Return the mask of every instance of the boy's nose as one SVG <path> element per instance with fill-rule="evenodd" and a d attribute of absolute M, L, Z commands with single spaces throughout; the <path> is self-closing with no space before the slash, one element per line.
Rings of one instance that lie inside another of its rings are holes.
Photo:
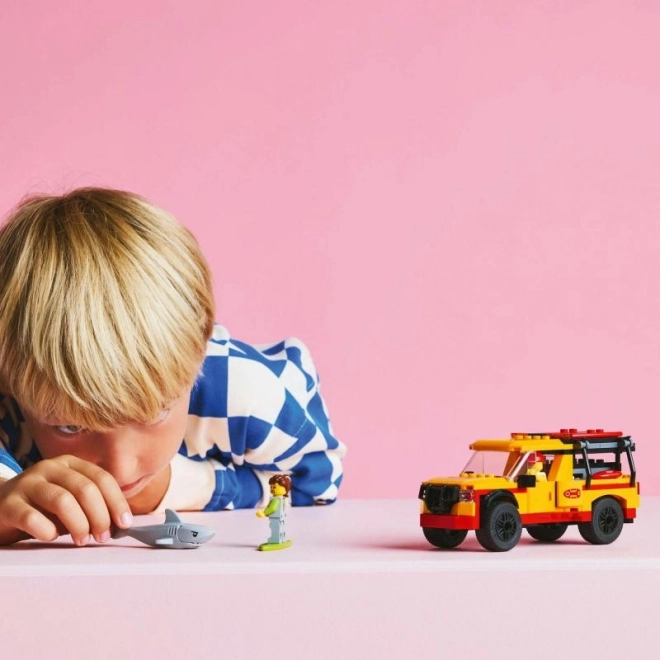
<path fill-rule="evenodd" d="M 112 431 L 99 437 L 99 448 L 97 464 L 112 475 L 121 486 L 129 484 L 141 476 L 136 473 L 137 457 L 135 453 L 136 438 L 130 438 L 130 432 L 126 431 L 122 435 L 121 431 Z"/>

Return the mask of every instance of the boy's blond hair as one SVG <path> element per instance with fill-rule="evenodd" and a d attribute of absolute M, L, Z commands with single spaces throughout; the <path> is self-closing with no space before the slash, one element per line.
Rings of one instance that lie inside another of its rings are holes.
<path fill-rule="evenodd" d="M 209 267 L 191 233 L 166 212 L 133 193 L 97 188 L 82 188 L 61 196 L 40 196 L 28 198 L 13 211 L 0 231 L 0 390 L 39 418 L 99 430 L 134 422 L 148 422 L 193 383 L 204 356 L 206 343 L 213 330 L 214 305 Z"/>

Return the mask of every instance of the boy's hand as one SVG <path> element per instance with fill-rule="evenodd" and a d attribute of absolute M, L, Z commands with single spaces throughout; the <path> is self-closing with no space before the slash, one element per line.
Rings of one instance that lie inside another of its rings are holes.
<path fill-rule="evenodd" d="M 70 533 L 76 545 L 85 545 L 90 539 L 90 534 L 98 543 L 110 539 L 110 528 L 112 523 L 121 528 L 129 528 L 132 523 L 130 508 L 115 479 L 108 472 L 93 464 L 70 455 L 63 455 L 55 458 L 42 460 L 19 475 L 0 483 L 0 545 L 7 545 L 29 537 L 42 541 L 52 541 L 62 534 Z"/>

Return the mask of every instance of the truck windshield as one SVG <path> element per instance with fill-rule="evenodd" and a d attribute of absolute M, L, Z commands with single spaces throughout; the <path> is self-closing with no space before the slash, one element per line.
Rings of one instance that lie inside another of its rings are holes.
<path fill-rule="evenodd" d="M 517 452 L 493 451 L 475 451 L 463 470 L 463 472 L 470 472 L 478 474 L 486 474 L 514 478 L 520 470 L 525 460 L 527 454 L 521 454 Z"/>

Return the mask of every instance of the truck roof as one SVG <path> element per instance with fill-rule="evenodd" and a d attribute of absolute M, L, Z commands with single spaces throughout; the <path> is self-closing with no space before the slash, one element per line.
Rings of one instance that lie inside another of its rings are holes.
<path fill-rule="evenodd" d="M 613 446 L 630 444 L 630 439 L 623 438 L 623 433 L 619 431 L 605 431 L 601 429 L 592 429 L 585 431 L 579 431 L 575 429 L 562 429 L 558 432 L 542 433 L 511 433 L 510 439 L 479 439 L 470 445 L 471 450 L 512 451 L 538 451 L 550 453 L 567 449 L 570 446 L 588 446 L 592 444 L 604 446 L 612 442 Z"/>
<path fill-rule="evenodd" d="M 480 439 L 470 444 L 470 449 L 475 450 L 484 450 L 510 452 L 511 451 L 537 451 L 548 452 L 564 450 L 567 448 L 565 443 L 557 439 L 553 439 L 548 436 L 540 437 L 525 436 L 517 439 Z"/>

